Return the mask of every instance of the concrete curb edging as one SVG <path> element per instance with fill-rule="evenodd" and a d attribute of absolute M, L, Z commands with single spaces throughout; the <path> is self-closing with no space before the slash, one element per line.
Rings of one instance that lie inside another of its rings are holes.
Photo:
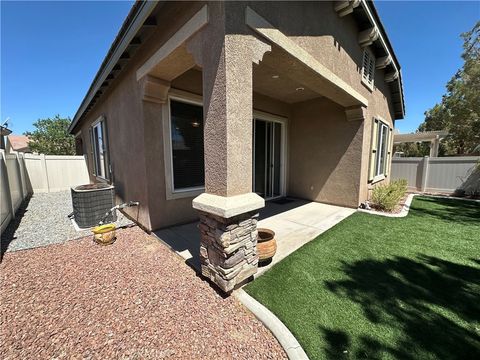
<path fill-rule="evenodd" d="M 423 196 L 435 198 L 449 199 L 454 200 L 459 200 L 475 202 L 480 202 L 480 200 L 474 199 L 467 199 L 459 197 L 430 194 L 418 194 L 409 194 L 403 207 L 400 213 L 393 214 L 372 210 L 361 209 L 357 209 L 358 212 L 362 212 L 370 214 L 388 217 L 397 218 L 403 217 L 407 216 L 410 209 L 411 204 L 415 196 Z"/>
<path fill-rule="evenodd" d="M 279 342 L 290 360 L 309 360 L 307 355 L 297 340 L 285 325 L 269 310 L 252 297 L 242 289 L 239 289 L 233 292 L 233 295 L 263 323 L 272 333 Z"/>
<path fill-rule="evenodd" d="M 413 199 L 413 197 L 420 195 L 421 194 L 409 194 L 402 209 L 399 213 L 396 213 L 392 214 L 373 210 L 359 209 L 357 209 L 358 212 L 362 212 L 375 215 L 389 217 L 395 218 L 399 218 L 407 216 Z"/>

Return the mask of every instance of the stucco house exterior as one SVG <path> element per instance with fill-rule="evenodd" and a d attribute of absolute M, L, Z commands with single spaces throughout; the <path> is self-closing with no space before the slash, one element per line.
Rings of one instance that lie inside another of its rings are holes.
<path fill-rule="evenodd" d="M 69 129 L 77 137 L 77 146 L 86 156 L 93 181 L 113 182 L 119 201 L 136 200 L 140 202 L 138 221 L 147 231 L 200 219 L 202 272 L 226 291 L 256 272 L 256 214 L 268 200 L 288 196 L 354 208 L 368 198 L 369 190 L 376 184 L 388 182 L 394 121 L 405 117 L 400 66 L 372 2 L 354 0 L 330 2 L 136 2 L 130 12 L 98 72 Z M 130 214 L 137 219 L 137 208 Z"/>

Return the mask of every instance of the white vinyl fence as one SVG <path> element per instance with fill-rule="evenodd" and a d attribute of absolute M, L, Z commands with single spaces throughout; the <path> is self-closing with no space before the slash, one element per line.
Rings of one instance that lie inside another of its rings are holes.
<path fill-rule="evenodd" d="M 0 161 L 0 230 L 3 232 L 25 198 L 30 194 L 37 192 L 52 192 L 68 190 L 72 186 L 90 183 L 86 162 L 84 156 L 70 156 L 40 155 L 17 153 L 5 153 L 4 150 L 0 150 L 1 154 Z"/>
<path fill-rule="evenodd" d="M 426 157 L 420 158 L 393 158 L 391 170 L 392 179 L 407 179 L 409 190 L 425 192 L 437 192 L 450 193 L 460 190 L 464 190 L 468 193 L 476 192 L 480 192 L 480 170 L 477 168 L 480 157 Z"/>

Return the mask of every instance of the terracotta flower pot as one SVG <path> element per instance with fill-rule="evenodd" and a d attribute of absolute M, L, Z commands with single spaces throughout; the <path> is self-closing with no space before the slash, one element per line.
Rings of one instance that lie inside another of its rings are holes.
<path fill-rule="evenodd" d="M 267 262 L 272 259 L 276 252 L 277 246 L 275 238 L 275 232 L 269 229 L 262 228 L 258 228 L 257 245 L 257 253 L 259 257 L 259 262 Z"/>

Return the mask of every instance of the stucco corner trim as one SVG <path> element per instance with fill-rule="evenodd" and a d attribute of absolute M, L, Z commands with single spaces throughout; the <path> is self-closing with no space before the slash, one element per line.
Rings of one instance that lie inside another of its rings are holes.
<path fill-rule="evenodd" d="M 170 83 L 161 79 L 156 78 L 149 75 L 141 79 L 142 100 L 157 103 L 164 104 L 167 100 L 170 87 Z"/>
<path fill-rule="evenodd" d="M 228 197 L 221 196 L 205 193 L 203 193 L 197 197 L 191 202 L 194 209 L 211 214 L 219 216 L 223 218 L 229 218 L 265 207 L 265 203 L 264 199 L 255 193 L 249 193 Z"/>
<path fill-rule="evenodd" d="M 342 92 L 348 95 L 352 99 L 351 103 L 357 103 L 363 106 L 368 106 L 368 100 L 323 65 L 302 47 L 292 40 L 286 35 L 276 28 L 247 5 L 245 16 L 245 22 L 250 28 L 286 52 L 291 56 L 316 73 L 326 81 Z"/>
<path fill-rule="evenodd" d="M 345 112 L 347 121 L 364 121 L 366 118 L 366 108 L 361 106 L 356 106 L 358 107 L 350 107 L 345 109 Z"/>
<path fill-rule="evenodd" d="M 206 4 L 171 37 L 137 70 L 136 75 L 137 81 L 145 76 L 158 64 L 174 51 L 177 49 L 208 23 L 208 6 Z"/>

